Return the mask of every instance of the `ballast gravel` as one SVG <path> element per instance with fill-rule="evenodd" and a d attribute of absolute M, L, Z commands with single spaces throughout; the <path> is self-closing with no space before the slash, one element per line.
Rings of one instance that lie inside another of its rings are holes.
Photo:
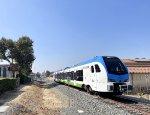
<path fill-rule="evenodd" d="M 62 100 L 66 100 L 68 104 L 66 108 L 61 111 L 61 115 L 133 115 L 130 113 L 126 110 L 122 110 L 122 108 L 118 108 L 117 106 L 108 104 L 104 102 L 103 101 L 96 98 L 96 97 L 78 89 L 73 88 L 68 86 L 56 83 L 52 83 L 54 84 L 58 84 L 53 87 L 58 90 L 68 97 L 69 98 L 64 99 L 60 97 Z M 135 115 L 134 112 L 133 114 Z M 51 80 L 50 82 L 52 82 Z"/>

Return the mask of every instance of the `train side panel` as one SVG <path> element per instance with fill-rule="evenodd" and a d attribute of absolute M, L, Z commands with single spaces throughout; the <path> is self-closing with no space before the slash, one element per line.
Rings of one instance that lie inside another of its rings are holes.
<path fill-rule="evenodd" d="M 107 76 L 106 71 L 104 67 L 101 63 L 97 62 L 96 62 L 89 64 L 87 69 L 86 67 L 83 71 L 84 71 L 83 78 L 83 82 L 85 85 L 89 85 L 92 89 L 93 91 L 97 91 L 106 92 L 107 90 Z M 95 67 L 99 67 L 100 71 L 95 69 L 97 68 Z M 93 68 L 93 72 L 92 70 Z"/>

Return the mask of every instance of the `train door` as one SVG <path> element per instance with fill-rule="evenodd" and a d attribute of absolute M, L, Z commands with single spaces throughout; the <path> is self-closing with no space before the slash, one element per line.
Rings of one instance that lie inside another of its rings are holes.
<path fill-rule="evenodd" d="M 100 78 L 101 76 L 101 72 L 100 68 L 98 64 L 96 64 L 94 65 L 95 71 L 94 75 L 95 81 L 95 85 L 96 89 L 94 90 L 98 91 L 98 87 Z"/>
<path fill-rule="evenodd" d="M 98 89 L 100 84 L 98 83 L 102 80 L 100 80 L 100 76 L 102 76 L 101 73 L 102 75 L 100 68 L 98 64 L 93 64 L 91 67 L 91 86 L 92 90 L 96 91 L 100 90 Z"/>
<path fill-rule="evenodd" d="M 97 87 L 96 91 L 105 92 L 107 89 L 107 75 L 105 69 L 102 65 L 103 64 L 98 63 L 94 65 L 95 69 L 95 76 L 97 80 L 96 84 L 97 86 Z"/>
<path fill-rule="evenodd" d="M 97 88 L 97 77 L 95 71 L 95 69 L 93 68 L 95 68 L 93 64 L 91 67 L 91 82 L 90 80 L 91 84 L 90 82 L 92 90 L 96 90 Z"/>
<path fill-rule="evenodd" d="M 83 81 L 85 85 L 89 85 L 89 84 L 91 80 L 91 74 L 89 66 L 83 69 Z"/>

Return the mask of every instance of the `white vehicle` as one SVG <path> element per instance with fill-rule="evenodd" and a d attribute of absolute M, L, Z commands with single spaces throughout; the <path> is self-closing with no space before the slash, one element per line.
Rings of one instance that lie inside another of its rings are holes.
<path fill-rule="evenodd" d="M 55 72 L 54 75 L 54 80 L 57 82 L 65 83 L 66 84 L 77 87 L 82 88 L 83 88 L 88 92 L 94 92 L 92 91 L 101 92 L 107 92 L 118 93 L 118 94 L 128 90 L 129 91 L 133 90 L 132 89 L 132 85 L 130 84 L 128 71 L 126 67 L 121 61 L 120 59 L 116 57 L 104 56 L 99 56 L 101 57 L 96 57 L 87 61 L 80 63 L 71 67 L 68 67 L 60 71 Z"/>

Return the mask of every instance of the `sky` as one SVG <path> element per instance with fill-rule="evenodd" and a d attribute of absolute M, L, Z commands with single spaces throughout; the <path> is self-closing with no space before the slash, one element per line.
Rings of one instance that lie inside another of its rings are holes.
<path fill-rule="evenodd" d="M 36 59 L 33 64 L 32 68 L 33 72 L 42 72 L 47 70 L 51 71 L 55 71 L 66 67 L 71 66 L 83 61 L 87 60 L 96 56 L 116 56 L 120 58 L 131 58 L 129 59 L 138 58 L 146 58 L 150 59 L 150 0 L 0 0 L 0 37 L 10 38 L 16 41 L 20 37 L 25 35 L 30 37 L 34 42 L 33 46 Z"/>

